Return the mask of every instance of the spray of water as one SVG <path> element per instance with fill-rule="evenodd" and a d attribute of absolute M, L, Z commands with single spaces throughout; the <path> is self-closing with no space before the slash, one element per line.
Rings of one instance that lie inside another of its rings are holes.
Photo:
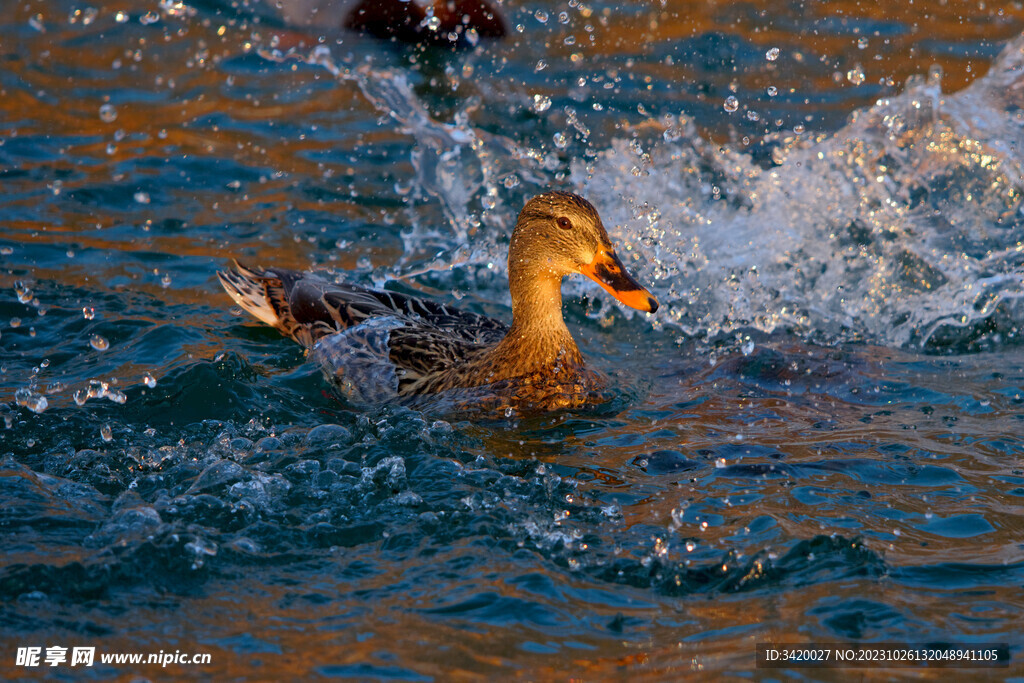
<path fill-rule="evenodd" d="M 852 336 L 890 345 L 928 345 L 950 337 L 952 329 L 974 334 L 982 321 L 994 336 L 1016 336 L 1024 285 L 1024 221 L 1021 211 L 1024 83 L 1024 42 L 1010 43 L 987 76 L 959 94 L 943 96 L 938 73 L 909 81 L 903 94 L 858 112 L 834 135 L 804 138 L 793 135 L 775 140 L 774 165 L 763 169 L 747 155 L 703 143 L 690 125 L 681 141 L 654 147 L 643 160 L 634 145 L 619 141 L 590 165 L 576 164 L 573 176 L 585 193 L 621 198 L 607 209 L 609 221 L 625 226 L 617 237 L 637 256 L 634 266 L 646 280 L 654 280 L 672 321 L 688 335 L 713 336 L 747 326 L 770 332 L 783 327 L 836 339 Z"/>

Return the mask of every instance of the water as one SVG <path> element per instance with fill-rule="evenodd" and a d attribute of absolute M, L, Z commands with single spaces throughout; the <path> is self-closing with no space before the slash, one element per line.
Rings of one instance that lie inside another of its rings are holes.
<path fill-rule="evenodd" d="M 513 36 L 456 54 L 399 47 L 348 34 L 287 30 L 267 14 L 212 3 L 92 4 L 22 2 L 0 25 L 0 174 L 0 501 L 3 658 L 12 667 L 17 646 L 92 645 L 100 652 L 211 652 L 202 674 L 218 679 L 341 676 L 366 678 L 686 676 L 750 671 L 757 641 L 1006 641 L 1021 672 L 1024 355 L 1021 74 L 1024 15 L 1018 7 L 957 3 L 899 10 L 882 19 L 851 6 L 641 5 L 533 3 L 506 8 Z M 353 410 L 334 396 L 297 346 L 235 311 L 213 275 L 233 256 L 252 264 L 329 270 L 350 280 L 431 294 L 508 320 L 503 258 L 511 222 L 526 196 L 555 185 L 583 192 L 599 207 L 626 263 L 664 304 L 650 318 L 621 308 L 582 278 L 566 283 L 566 318 L 592 364 L 620 379 L 613 400 L 585 411 L 482 419 L 395 407 Z M 157 675 L 155 666 L 95 665 L 91 676 Z M 194 676 L 197 669 L 171 664 L 169 675 Z"/>

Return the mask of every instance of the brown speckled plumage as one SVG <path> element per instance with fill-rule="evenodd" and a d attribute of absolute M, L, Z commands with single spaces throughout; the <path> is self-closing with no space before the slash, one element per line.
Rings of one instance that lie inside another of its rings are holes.
<path fill-rule="evenodd" d="M 359 380 L 352 357 L 366 351 L 368 363 L 376 345 L 382 347 L 374 359 L 390 364 L 394 374 L 387 377 L 396 396 L 410 396 L 512 382 L 515 395 L 528 402 L 532 393 L 546 407 L 557 407 L 565 403 L 549 394 L 577 394 L 594 379 L 585 369 L 583 357 L 562 319 L 561 278 L 582 271 L 626 304 L 653 312 L 658 302 L 624 272 L 595 208 L 579 195 L 563 192 L 550 192 L 531 198 L 520 214 L 510 242 L 508 268 L 513 314 L 512 325 L 434 302 L 397 293 L 328 282 L 313 275 L 275 269 L 259 271 L 236 264 L 234 270 L 218 273 L 222 284 L 239 306 L 321 356 L 321 363 L 338 386 Z"/>

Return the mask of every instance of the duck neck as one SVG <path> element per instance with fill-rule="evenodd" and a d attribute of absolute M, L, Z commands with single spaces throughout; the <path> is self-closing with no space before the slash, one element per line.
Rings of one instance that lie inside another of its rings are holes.
<path fill-rule="evenodd" d="M 507 335 L 494 351 L 497 356 L 513 362 L 524 374 L 556 367 L 575 368 L 582 367 L 583 359 L 562 317 L 561 276 L 545 270 L 539 271 L 521 267 L 513 267 L 510 271 L 510 291 L 512 298 L 513 323 Z"/>

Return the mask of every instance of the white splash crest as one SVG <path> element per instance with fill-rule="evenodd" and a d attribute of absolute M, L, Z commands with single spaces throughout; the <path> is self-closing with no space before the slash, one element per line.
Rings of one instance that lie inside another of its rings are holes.
<path fill-rule="evenodd" d="M 830 338 L 866 338 L 882 344 L 922 346 L 935 342 L 936 333 L 971 327 L 998 314 L 1004 321 L 995 334 L 1016 335 L 1024 316 L 1024 44 L 1024 37 L 1009 44 L 986 76 L 955 95 L 942 95 L 938 74 L 909 79 L 904 93 L 853 114 L 844 128 L 826 137 L 779 137 L 774 167 L 762 168 L 748 155 L 702 141 L 686 120 L 681 142 L 660 144 L 639 156 L 636 146 L 620 139 L 589 165 L 576 163 L 572 175 L 583 194 L 620 198 L 621 202 L 606 202 L 605 217 L 631 268 L 662 297 L 664 315 L 690 336 L 710 337 L 748 327 L 768 332 L 785 327 Z"/>

